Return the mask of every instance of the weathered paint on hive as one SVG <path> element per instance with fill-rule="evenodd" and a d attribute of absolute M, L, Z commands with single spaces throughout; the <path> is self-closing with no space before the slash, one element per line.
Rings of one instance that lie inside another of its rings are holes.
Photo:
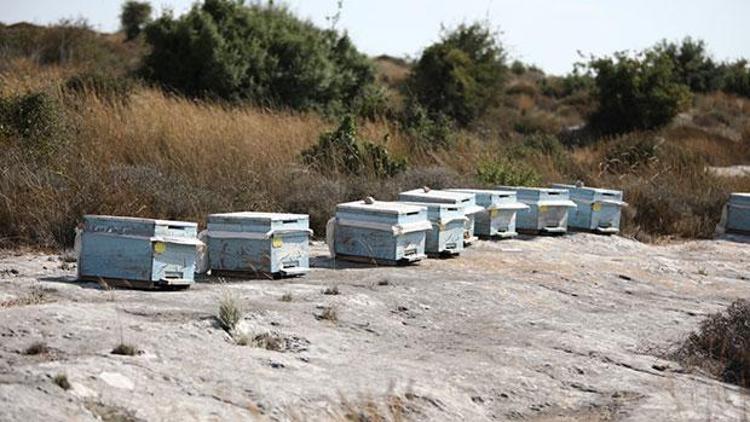
<path fill-rule="evenodd" d="M 213 214 L 208 216 L 207 244 L 210 269 L 216 271 L 286 275 L 300 275 L 309 271 L 309 216 L 298 214 L 264 213 L 256 212 L 239 212 L 237 213 Z"/>
<path fill-rule="evenodd" d="M 570 210 L 568 225 L 573 228 L 601 233 L 611 234 L 619 232 L 622 207 L 627 206 L 623 199 L 623 191 L 588 187 L 578 187 L 574 185 L 554 184 L 553 188 L 565 189 L 569 191 L 570 199 L 578 206 Z"/>
<path fill-rule="evenodd" d="M 484 209 L 475 215 L 475 221 L 474 232 L 475 236 L 508 238 L 517 236 L 516 227 L 516 215 L 519 210 L 527 209 L 528 206 L 517 201 L 516 191 L 506 190 L 457 189 L 450 189 L 449 191 L 468 193 L 473 193 L 476 197 L 476 204 Z"/>
<path fill-rule="evenodd" d="M 727 218 L 726 227 L 727 231 L 744 234 L 750 234 L 750 193 L 732 193 L 727 206 Z"/>
<path fill-rule="evenodd" d="M 425 258 L 425 249 L 426 233 L 432 229 L 427 217 L 427 209 L 424 207 L 398 203 L 377 201 L 370 204 L 360 201 L 337 205 L 333 238 L 333 249 L 336 256 L 360 260 L 372 260 L 376 262 L 393 264 L 401 262 L 414 262 Z"/>
<path fill-rule="evenodd" d="M 467 246 L 475 240 L 475 215 L 485 209 L 476 205 L 476 197 L 473 193 L 468 193 L 444 190 L 434 190 L 422 188 L 403 192 L 399 194 L 399 201 L 406 201 L 436 203 L 462 205 L 464 208 L 464 214 L 467 219 L 464 232 L 464 241 Z"/>
<path fill-rule="evenodd" d="M 569 200 L 568 191 L 564 189 L 497 186 L 498 190 L 516 190 L 518 200 L 530 208 L 518 211 L 516 226 L 519 231 L 538 233 L 567 233 L 569 209 L 576 207 L 575 203 Z"/>
<path fill-rule="evenodd" d="M 429 255 L 458 255 L 464 250 L 464 232 L 467 219 L 465 216 L 464 207 L 459 205 L 450 204 L 413 202 L 406 202 L 409 204 L 427 207 L 427 215 L 433 229 L 426 234 L 425 252 Z"/>
<path fill-rule="evenodd" d="M 194 279 L 197 239 L 197 223 L 125 217 L 86 215 L 84 219 L 84 228 L 81 238 L 81 249 L 79 257 L 79 276 L 84 279 L 109 279 L 151 282 L 155 285 L 190 285 Z"/>

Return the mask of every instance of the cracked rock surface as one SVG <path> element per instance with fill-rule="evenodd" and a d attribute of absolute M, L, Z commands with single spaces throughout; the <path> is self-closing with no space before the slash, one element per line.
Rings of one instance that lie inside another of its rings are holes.
<path fill-rule="evenodd" d="M 712 379 L 663 357 L 709 313 L 720 311 L 737 298 L 750 296 L 750 239 L 738 237 L 650 246 L 619 237 L 577 234 L 561 237 L 531 237 L 506 241 L 479 241 L 457 259 L 427 260 L 415 266 L 373 268 L 329 259 L 325 245 L 315 242 L 310 252 L 314 269 L 304 278 L 281 280 L 206 280 L 183 291 L 164 292 L 105 289 L 96 284 L 75 282 L 75 264 L 65 263 L 55 255 L 10 251 L 0 252 L 0 420 L 337 420 L 360 417 L 406 420 L 740 420 L 750 418 L 750 391 Z M 228 294 L 238 299 L 244 315 L 232 336 L 220 328 L 215 318 L 221 297 Z M 109 353 L 122 342 L 137 348 L 133 356 Z M 40 354 L 25 353 L 37 341 L 47 345 Z M 69 382 L 67 390 L 52 380 L 62 373 Z M 337 286 L 339 294 L 323 294 L 324 289 Z M 336 318 L 319 318 L 325 311 Z"/>

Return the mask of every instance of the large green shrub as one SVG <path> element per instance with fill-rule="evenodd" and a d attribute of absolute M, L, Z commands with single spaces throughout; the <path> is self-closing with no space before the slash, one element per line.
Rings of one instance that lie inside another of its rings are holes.
<path fill-rule="evenodd" d="M 9 98 L 0 98 L 0 142 L 17 141 L 24 147 L 24 151 L 39 157 L 48 155 L 60 146 L 60 141 L 64 139 L 66 132 L 66 125 L 64 113 L 61 105 L 56 98 L 44 92 L 33 92 Z"/>
<path fill-rule="evenodd" d="M 361 141 L 357 139 L 357 128 L 353 116 L 345 116 L 336 131 L 322 133 L 317 144 L 302 152 L 302 157 L 304 162 L 322 174 L 369 175 L 377 177 L 391 177 L 405 169 L 406 163 L 402 160 L 392 158 L 383 146 L 367 141 Z"/>
<path fill-rule="evenodd" d="M 484 24 L 477 23 L 470 25 L 461 25 L 454 30 L 444 34 L 441 40 L 425 49 L 421 57 L 414 67 L 407 83 L 409 94 L 413 96 L 432 113 L 441 113 L 453 119 L 461 125 L 468 125 L 497 100 L 502 93 L 507 71 L 505 51 L 494 32 Z"/>
<path fill-rule="evenodd" d="M 672 63 L 675 81 L 688 86 L 692 92 L 707 92 L 721 89 L 722 75 L 720 67 L 713 61 L 708 52 L 704 41 L 687 37 L 680 43 L 663 41 L 655 46 L 653 50 L 655 54 L 663 56 Z"/>
<path fill-rule="evenodd" d="M 126 35 L 127 40 L 135 39 L 141 32 L 150 19 L 152 11 L 151 5 L 147 2 L 141 2 L 133 0 L 128 0 L 123 4 L 120 19 L 121 26 Z"/>
<path fill-rule="evenodd" d="M 239 2 L 227 0 L 207 0 L 197 4 L 186 14 L 178 18 L 166 14 L 147 26 L 144 33 L 152 51 L 145 57 L 143 72 L 146 77 L 166 87 L 188 95 L 250 101 L 263 105 L 292 107 L 298 109 L 348 107 L 365 94 L 374 80 L 374 71 L 369 60 L 354 47 L 348 37 L 331 30 L 321 30 L 309 22 L 300 20 L 285 8 L 271 3 L 245 6 Z"/>
<path fill-rule="evenodd" d="M 688 86 L 677 82 L 673 63 L 666 56 L 648 51 L 633 58 L 624 53 L 616 53 L 614 57 L 594 58 L 589 62 L 589 66 L 595 73 L 596 97 L 598 101 L 598 107 L 591 117 L 590 121 L 593 127 L 603 133 L 622 133 L 640 129 L 644 130 L 656 128 L 667 124 L 683 109 L 689 104 L 691 96 Z"/>
<path fill-rule="evenodd" d="M 740 60 L 734 63 L 723 65 L 723 77 L 722 84 L 725 91 L 746 97 L 750 97 L 750 69 L 746 60 Z"/>
<path fill-rule="evenodd" d="M 414 147 L 425 149 L 445 148 L 454 144 L 455 136 L 452 123 L 448 117 L 439 112 L 431 114 L 420 104 L 412 99 L 407 102 L 401 117 L 401 126 L 403 131 L 410 136 Z"/>

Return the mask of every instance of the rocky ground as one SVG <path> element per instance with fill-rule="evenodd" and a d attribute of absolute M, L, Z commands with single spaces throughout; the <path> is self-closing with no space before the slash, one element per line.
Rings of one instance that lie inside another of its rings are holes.
<path fill-rule="evenodd" d="M 481 241 L 457 259 L 425 261 L 414 267 L 371 268 L 330 261 L 322 244 L 313 247 L 315 269 L 305 278 L 282 281 L 265 280 L 200 283 L 185 291 L 157 292 L 106 289 L 92 283 L 76 283 L 74 266 L 55 256 L 7 251 L 0 253 L 0 420 L 340 420 L 348 418 L 399 420 L 749 420 L 750 392 L 712 379 L 663 357 L 709 313 L 720 311 L 737 297 L 750 297 L 750 247 L 743 237 L 650 246 L 622 238 L 577 234 L 564 237 L 537 237 L 498 242 Z M 215 318 L 221 297 L 235 297 L 245 313 L 234 339 L 221 329 Z M 134 356 L 111 355 L 111 349 L 124 341 L 140 351 Z M 24 354 L 28 347 L 42 341 L 49 349 L 37 354 Z M 339 294 L 324 294 L 324 290 L 337 285 Z"/>

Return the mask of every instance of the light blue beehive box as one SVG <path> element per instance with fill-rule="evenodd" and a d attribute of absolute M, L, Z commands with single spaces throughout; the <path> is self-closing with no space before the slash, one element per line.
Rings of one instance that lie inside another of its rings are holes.
<path fill-rule="evenodd" d="M 476 214 L 475 220 L 474 235 L 482 237 L 486 237 L 509 238 L 517 236 L 516 227 L 517 211 L 529 209 L 527 205 L 518 201 L 516 191 L 503 190 L 462 189 L 449 189 L 453 191 L 476 194 L 476 205 L 484 208 L 484 210 Z"/>
<path fill-rule="evenodd" d="M 464 232 L 467 220 L 463 206 L 452 204 L 429 203 L 419 202 L 403 202 L 408 204 L 426 207 L 428 218 L 432 226 L 432 230 L 427 233 L 425 247 L 426 255 L 433 257 L 443 257 L 459 255 L 463 250 Z"/>
<path fill-rule="evenodd" d="M 209 267 L 213 275 L 240 276 L 260 276 L 285 277 L 302 275 L 309 271 L 309 238 L 312 232 L 309 228 L 309 216 L 300 214 L 252 212 L 210 214 L 207 219 L 207 239 Z"/>
<path fill-rule="evenodd" d="M 405 264 L 415 262 L 425 258 L 425 249 L 426 235 L 432 228 L 427 216 L 427 208 L 395 202 L 367 201 L 356 201 L 337 205 L 335 218 L 330 221 L 327 228 L 327 241 L 333 256 L 354 261 L 390 265 Z"/>
<path fill-rule="evenodd" d="M 465 216 L 467 220 L 464 233 L 464 245 L 470 245 L 476 239 L 474 232 L 476 214 L 485 209 L 476 205 L 476 198 L 474 194 L 444 190 L 434 190 L 427 188 L 422 188 L 399 193 L 399 201 L 406 201 L 436 203 L 463 205 Z"/>
<path fill-rule="evenodd" d="M 576 229 L 605 234 L 614 234 L 619 232 L 622 208 L 628 205 L 623 200 L 623 195 L 622 191 L 562 184 L 555 184 L 551 187 L 569 190 L 569 197 L 577 206 L 569 211 L 568 226 Z"/>
<path fill-rule="evenodd" d="M 727 205 L 727 210 L 726 231 L 734 233 L 750 235 L 750 193 L 732 193 L 729 201 Z"/>
<path fill-rule="evenodd" d="M 567 232 L 569 210 L 576 207 L 575 203 L 569 199 L 569 192 L 565 189 L 530 187 L 518 187 L 498 186 L 497 189 L 504 190 L 515 190 L 517 194 L 517 199 L 529 207 L 525 210 L 519 210 L 516 223 L 518 231 L 529 233 L 544 234 L 562 234 Z"/>
<path fill-rule="evenodd" d="M 193 283 L 196 266 L 196 248 L 200 243 L 197 238 L 197 223 L 114 216 L 86 215 L 84 219 L 84 228 L 81 234 L 81 249 L 79 255 L 79 276 L 82 280 L 103 281 L 121 286 L 142 288 L 163 287 L 187 287 Z"/>

